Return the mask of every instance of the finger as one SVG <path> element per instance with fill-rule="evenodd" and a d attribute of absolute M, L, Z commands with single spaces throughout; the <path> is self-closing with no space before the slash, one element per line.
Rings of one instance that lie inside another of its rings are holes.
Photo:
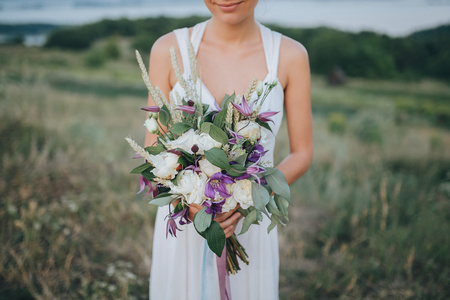
<path fill-rule="evenodd" d="M 236 225 L 239 220 L 241 216 L 242 215 L 238 212 L 236 212 L 230 217 L 222 222 L 219 223 L 223 230 L 224 229 L 225 229 L 231 225 Z"/>
<path fill-rule="evenodd" d="M 235 208 L 230 211 L 225 213 L 217 214 L 214 220 L 220 223 L 221 222 L 225 220 L 235 213 L 240 206 L 239 203 Z"/>

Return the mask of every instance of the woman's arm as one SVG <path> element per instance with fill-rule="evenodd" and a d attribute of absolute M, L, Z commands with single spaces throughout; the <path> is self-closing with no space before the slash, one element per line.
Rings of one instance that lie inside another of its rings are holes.
<path fill-rule="evenodd" d="M 311 104 L 310 95 L 310 71 L 307 51 L 301 44 L 287 37 L 283 37 L 280 52 L 279 78 L 284 88 L 285 94 L 285 109 L 290 146 L 290 153 L 277 167 L 285 176 L 289 184 L 293 183 L 307 171 L 312 161 L 313 153 L 312 124 Z"/>

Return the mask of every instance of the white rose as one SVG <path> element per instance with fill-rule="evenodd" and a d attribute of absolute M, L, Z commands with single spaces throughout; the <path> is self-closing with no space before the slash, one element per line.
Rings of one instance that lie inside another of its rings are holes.
<path fill-rule="evenodd" d="M 150 133 L 156 133 L 160 130 L 158 130 L 158 125 L 154 118 L 150 118 L 145 121 L 144 125 Z"/>
<path fill-rule="evenodd" d="M 246 179 L 238 181 L 233 185 L 233 193 L 232 197 L 238 202 L 243 209 L 246 209 L 255 204 L 253 204 L 252 195 L 252 190 L 251 181 Z"/>
<path fill-rule="evenodd" d="M 176 140 L 170 141 L 168 143 L 173 149 L 178 148 L 180 148 L 192 154 L 191 147 L 195 144 L 195 140 L 197 135 L 194 130 L 195 129 L 191 129 L 184 133 L 178 138 Z"/>
<path fill-rule="evenodd" d="M 200 135 L 196 135 L 194 139 L 194 143 L 195 145 L 196 143 L 199 148 L 198 154 L 203 155 L 205 151 L 209 150 L 215 147 L 219 149 L 222 145 L 221 143 L 213 139 L 209 134 L 205 133 L 201 133 Z"/>
<path fill-rule="evenodd" d="M 243 136 L 248 139 L 253 143 L 255 143 L 261 136 L 261 129 L 260 125 L 252 121 L 248 121 L 244 120 L 245 121 L 241 121 L 236 124 L 236 131 L 238 134 Z"/>
<path fill-rule="evenodd" d="M 157 155 L 150 155 L 151 162 L 155 167 L 151 172 L 156 176 L 163 179 L 173 179 L 178 172 L 176 170 L 179 165 L 178 160 L 179 157 L 175 154 L 168 152 L 162 152 Z"/>
<path fill-rule="evenodd" d="M 206 196 L 204 195 L 206 183 L 208 179 L 206 175 L 202 173 L 197 174 L 191 170 L 183 170 L 180 174 L 178 178 L 178 184 L 176 187 L 175 185 L 171 186 L 171 192 L 175 194 L 180 194 L 184 196 L 188 204 L 196 204 L 201 205 L 206 198 Z"/>
<path fill-rule="evenodd" d="M 199 166 L 202 172 L 208 176 L 209 177 L 218 172 L 221 172 L 221 170 L 219 167 L 215 166 L 209 162 L 206 158 L 202 158 L 199 162 Z"/>
<path fill-rule="evenodd" d="M 231 197 L 227 198 L 223 206 L 222 207 L 222 213 L 228 212 L 236 207 L 238 203 L 234 197 L 233 198 L 233 194 Z M 233 188 L 234 184 L 228 184 L 226 185 L 228 193 L 232 194 L 233 192 Z"/>

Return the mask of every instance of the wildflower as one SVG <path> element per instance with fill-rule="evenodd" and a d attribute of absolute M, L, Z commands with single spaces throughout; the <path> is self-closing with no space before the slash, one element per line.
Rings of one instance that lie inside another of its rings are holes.
<path fill-rule="evenodd" d="M 194 106 L 189 106 L 190 105 L 186 106 L 180 106 L 176 109 L 179 110 L 180 110 L 189 114 L 194 114 L 196 110 Z M 192 101 L 191 99 L 190 101 Z"/>
<path fill-rule="evenodd" d="M 153 188 L 150 181 L 145 178 L 145 177 L 141 175 L 140 178 L 140 189 L 137 194 L 141 193 L 147 185 L 148 188 L 149 186 L 149 191 L 143 196 L 146 196 L 153 192 Z"/>
<path fill-rule="evenodd" d="M 217 191 L 221 197 L 226 198 L 230 197 L 232 195 L 228 193 L 226 186 L 226 184 L 230 184 L 234 182 L 232 178 L 219 172 L 214 174 L 213 174 L 210 179 L 207 183 L 205 189 L 205 196 L 211 199 L 215 199 L 216 193 Z"/>
<path fill-rule="evenodd" d="M 141 108 L 141 110 L 148 111 L 146 112 L 158 113 L 160 110 L 161 109 L 157 106 L 149 106 Z"/>
<path fill-rule="evenodd" d="M 207 208 L 205 211 L 206 213 L 211 214 L 213 219 L 215 218 L 216 214 L 220 213 L 222 212 L 222 208 L 225 203 L 226 199 L 224 199 L 220 201 L 216 201 L 206 200 L 203 204 L 203 206 Z"/>
<path fill-rule="evenodd" d="M 150 133 L 155 134 L 159 132 L 158 125 L 155 119 L 154 118 L 150 118 L 145 121 L 144 125 Z"/>
<path fill-rule="evenodd" d="M 167 239 L 169 232 L 172 236 L 176 237 L 176 230 L 181 231 L 177 226 L 175 221 L 170 214 L 169 216 L 168 214 L 168 218 L 166 226 L 166 237 Z"/>

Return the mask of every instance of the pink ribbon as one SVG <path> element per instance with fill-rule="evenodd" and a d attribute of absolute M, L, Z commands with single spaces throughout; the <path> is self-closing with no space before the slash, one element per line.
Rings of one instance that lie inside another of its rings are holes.
<path fill-rule="evenodd" d="M 219 281 L 220 295 L 220 299 L 223 300 L 231 300 L 231 297 L 230 282 L 228 274 L 226 267 L 227 257 L 226 250 L 226 246 L 225 246 L 223 251 L 221 257 L 216 256 L 216 261 L 217 265 Z"/>

